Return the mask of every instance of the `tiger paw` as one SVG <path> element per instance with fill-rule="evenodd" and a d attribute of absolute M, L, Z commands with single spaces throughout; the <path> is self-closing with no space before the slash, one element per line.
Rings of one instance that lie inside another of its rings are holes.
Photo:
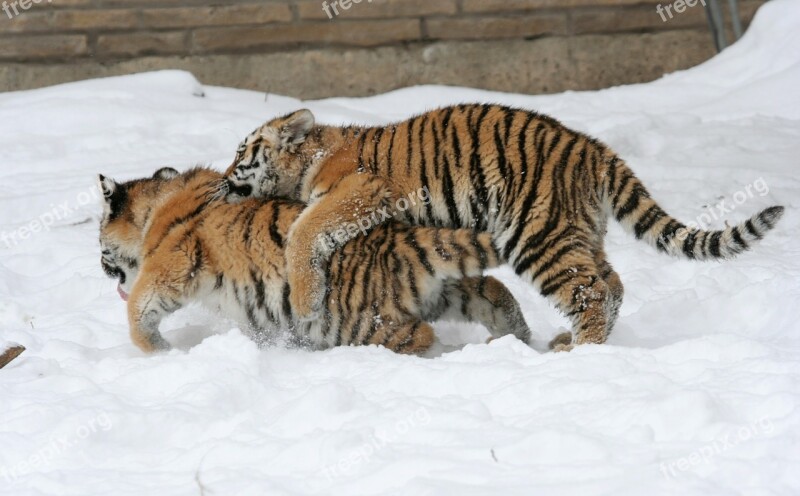
<path fill-rule="evenodd" d="M 565 346 L 571 345 L 573 338 L 571 331 L 565 331 L 560 333 L 550 341 L 548 345 L 549 349 L 556 351 L 557 346 L 567 347 Z M 568 349 L 564 351 L 569 351 Z"/>
<path fill-rule="evenodd" d="M 299 274 L 299 272 L 289 272 L 289 284 L 291 289 L 289 300 L 292 310 L 293 315 L 298 321 L 303 322 L 312 321 L 317 319 L 321 316 L 324 303 L 324 298 L 326 293 L 324 277 L 314 271 L 310 271 L 305 274 Z"/>
<path fill-rule="evenodd" d="M 156 334 L 151 340 L 151 343 L 153 347 L 153 351 L 160 352 L 166 352 L 172 350 L 172 345 L 164 338 L 160 334 Z"/>
<path fill-rule="evenodd" d="M 554 347 L 553 348 L 553 352 L 557 353 L 562 352 L 567 352 L 571 351 L 574 347 L 574 345 L 570 344 L 559 344 Z"/>
<path fill-rule="evenodd" d="M 136 332 L 131 334 L 131 337 L 135 345 L 144 352 L 150 354 L 148 353 L 166 352 L 171 350 L 172 348 L 171 344 L 158 332 L 148 334 Z"/>

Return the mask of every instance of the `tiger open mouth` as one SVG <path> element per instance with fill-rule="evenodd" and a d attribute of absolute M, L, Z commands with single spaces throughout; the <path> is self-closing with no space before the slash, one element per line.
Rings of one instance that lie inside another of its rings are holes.
<path fill-rule="evenodd" d="M 226 197 L 228 200 L 233 199 L 241 199 L 248 198 L 252 193 L 253 188 L 248 184 L 244 184 L 238 185 L 229 180 L 227 182 L 227 193 Z"/>
<path fill-rule="evenodd" d="M 122 288 L 122 284 L 124 284 L 127 278 L 126 273 L 118 267 L 110 264 L 105 261 L 106 260 L 101 259 L 101 265 L 104 271 L 109 277 L 113 278 L 118 279 L 118 283 L 117 290 L 119 294 L 123 301 L 127 301 L 129 294 Z"/>

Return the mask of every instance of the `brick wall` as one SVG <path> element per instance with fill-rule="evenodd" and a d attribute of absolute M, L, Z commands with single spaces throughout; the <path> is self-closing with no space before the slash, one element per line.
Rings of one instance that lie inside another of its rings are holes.
<path fill-rule="evenodd" d="M 701 6 L 692 7 L 665 23 L 656 11 L 657 2 L 634 0 L 371 0 L 337 0 L 336 9 L 326 0 L 332 19 L 326 14 L 321 0 L 1 0 L 4 10 L 0 12 L 0 71 L 5 64 L 14 64 L 16 80 L 29 80 L 19 73 L 26 64 L 98 64 L 103 66 L 144 57 L 191 57 L 302 52 L 311 49 L 356 49 L 392 46 L 396 47 L 456 41 L 535 40 L 551 37 L 567 39 L 593 34 L 620 35 L 627 33 L 700 32 L 707 31 L 705 13 Z M 765 0 L 740 0 L 742 16 L 746 22 Z M 0 89 L 16 88 L 20 85 L 9 83 L 4 88 L 0 77 Z"/>
<path fill-rule="evenodd" d="M 73 0 L 6 0 L 7 13 L 0 13 L 0 60 L 32 61 L 92 58 L 99 60 L 114 60 L 154 54 L 190 55 L 279 51 L 322 46 L 347 46 L 368 47 L 418 41 L 451 40 L 477 40 L 579 35 L 589 33 L 639 32 L 706 28 L 705 12 L 698 4 L 664 23 L 656 12 L 655 3 L 636 0 L 384 0 L 338 1 L 350 6 L 346 11 L 337 3 L 338 17 L 330 6 L 328 10 L 335 19 L 329 19 L 319 0 Z M 741 3 L 743 17 L 748 20 L 763 0 L 746 0 Z"/>

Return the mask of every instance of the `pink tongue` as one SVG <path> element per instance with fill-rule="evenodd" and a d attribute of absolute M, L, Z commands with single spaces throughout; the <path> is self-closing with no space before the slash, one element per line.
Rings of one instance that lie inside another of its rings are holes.
<path fill-rule="evenodd" d="M 127 301 L 128 299 L 128 294 L 122 289 L 121 285 L 118 284 L 118 285 L 117 289 L 120 297 L 121 297 L 123 301 Z"/>

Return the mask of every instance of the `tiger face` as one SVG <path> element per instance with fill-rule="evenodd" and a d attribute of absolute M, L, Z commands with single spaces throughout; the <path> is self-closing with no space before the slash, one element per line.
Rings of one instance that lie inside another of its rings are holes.
<path fill-rule="evenodd" d="M 98 186 L 102 194 L 103 213 L 100 224 L 101 268 L 109 277 L 118 280 L 118 292 L 121 298 L 126 301 L 139 272 L 142 236 L 151 201 L 134 201 L 142 197 L 149 197 L 154 199 L 162 184 L 179 174 L 174 168 L 165 167 L 157 171 L 152 177 L 120 183 L 102 175 L 98 175 Z"/>
<path fill-rule="evenodd" d="M 252 197 L 278 196 L 291 197 L 296 195 L 298 186 L 308 164 L 308 158 L 301 148 L 315 124 L 314 117 L 310 110 L 303 109 L 288 115 L 274 119 L 256 129 L 241 142 L 237 150 L 235 160 L 225 173 L 227 189 L 226 201 L 233 202 Z"/>

